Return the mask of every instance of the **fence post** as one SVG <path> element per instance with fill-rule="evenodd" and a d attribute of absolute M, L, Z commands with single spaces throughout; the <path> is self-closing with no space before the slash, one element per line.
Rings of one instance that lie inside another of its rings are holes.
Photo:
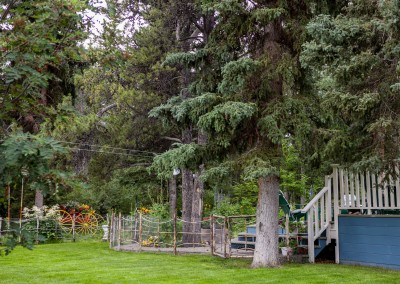
<path fill-rule="evenodd" d="M 39 218 L 37 215 L 36 220 L 36 242 L 38 245 L 39 241 L 39 236 L 38 238 L 39 234 L 39 226 L 40 226 L 39 222 Z"/>
<path fill-rule="evenodd" d="M 287 213 L 285 216 L 285 232 L 286 246 L 289 247 L 290 240 L 289 239 L 289 216 Z"/>
<path fill-rule="evenodd" d="M 139 213 L 139 250 L 141 250 L 142 244 L 142 213 Z"/>
<path fill-rule="evenodd" d="M 230 225 L 231 219 L 229 216 L 227 219 L 228 224 L 227 222 L 227 226 L 228 230 L 227 234 L 227 238 L 228 252 L 228 256 L 230 259 L 231 255 L 231 227 Z"/>
<path fill-rule="evenodd" d="M 111 211 L 111 217 L 109 221 L 110 226 L 109 233 L 109 246 L 110 250 L 112 248 L 113 234 L 114 224 L 113 220 L 114 216 L 113 215 L 114 213 L 115 212 Z"/>
<path fill-rule="evenodd" d="M 0 217 L 0 237 L 2 234 L 2 225 L 3 219 L 4 218 Z"/>
<path fill-rule="evenodd" d="M 138 241 L 139 240 L 138 235 L 138 218 L 139 214 L 136 210 L 135 214 L 134 229 L 134 241 Z"/>
<path fill-rule="evenodd" d="M 173 217 L 173 234 L 174 232 L 173 239 L 173 249 L 174 255 L 177 255 L 177 226 L 176 222 L 177 222 L 176 212 L 175 210 Z"/>
<path fill-rule="evenodd" d="M 214 254 L 215 243 L 214 236 L 214 215 L 211 215 L 210 218 L 210 239 L 211 253 L 212 257 Z"/>
<path fill-rule="evenodd" d="M 339 264 L 339 238 L 338 225 L 339 205 L 339 196 L 338 171 L 338 167 L 337 163 L 332 165 L 333 169 L 333 183 L 334 203 L 334 225 L 336 242 L 335 251 L 335 262 Z"/>
<path fill-rule="evenodd" d="M 72 220 L 72 228 L 73 238 L 73 242 L 77 241 L 76 240 L 75 235 L 76 237 L 76 215 L 75 213 L 71 216 L 73 217 Z"/>
<path fill-rule="evenodd" d="M 223 235 L 224 251 L 224 258 L 226 258 L 226 254 L 227 254 L 226 250 L 227 242 L 227 237 L 226 226 L 227 222 L 227 218 L 225 215 L 224 220 Z"/>
<path fill-rule="evenodd" d="M 118 216 L 118 238 L 117 249 L 120 250 L 121 242 L 121 236 L 122 224 L 122 220 L 121 211 Z"/>

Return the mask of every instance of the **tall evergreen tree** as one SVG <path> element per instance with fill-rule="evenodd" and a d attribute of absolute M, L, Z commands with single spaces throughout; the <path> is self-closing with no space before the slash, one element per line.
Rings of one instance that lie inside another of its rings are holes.
<path fill-rule="evenodd" d="M 400 27 L 398 20 L 400 13 L 400 1 L 367 1 L 347 1 L 335 15 L 320 15 L 307 25 L 307 30 L 311 39 L 305 44 L 301 59 L 303 66 L 313 68 L 316 87 L 321 97 L 328 129 L 321 129 L 320 133 L 327 142 L 322 152 L 326 158 L 339 163 L 355 164 L 355 166 L 380 169 L 384 167 L 393 172 L 399 155 L 399 149 L 400 121 L 398 116 L 400 105 L 399 95 L 400 87 L 398 76 L 400 71 L 399 62 Z"/>
<path fill-rule="evenodd" d="M 169 111 L 175 118 L 188 121 L 198 129 L 207 133 L 209 139 L 207 145 L 183 145 L 156 161 L 160 168 L 170 168 L 184 162 L 193 166 L 208 161 L 220 162 L 219 166 L 207 170 L 204 178 L 226 174 L 233 169 L 240 169 L 247 180 L 258 180 L 259 196 L 257 211 L 257 241 L 253 263 L 253 267 L 278 265 L 278 204 L 280 164 L 283 158 L 282 141 L 285 137 L 296 137 L 300 144 L 313 134 L 315 116 L 319 116 L 312 104 L 319 99 L 310 91 L 299 62 L 299 56 L 304 37 L 305 26 L 314 13 L 320 10 L 335 8 L 320 2 L 298 1 L 200 1 L 202 12 L 211 13 L 215 19 L 215 24 L 205 45 L 190 52 L 173 54 L 167 59 L 168 63 L 190 67 L 195 76 L 189 88 L 193 96 L 184 100 L 175 98 L 157 109 L 158 112 Z"/>

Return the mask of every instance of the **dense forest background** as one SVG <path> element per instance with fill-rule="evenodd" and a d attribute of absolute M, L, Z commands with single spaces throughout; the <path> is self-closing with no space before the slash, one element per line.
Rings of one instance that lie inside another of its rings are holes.
<path fill-rule="evenodd" d="M 156 208 L 167 215 L 177 211 L 184 219 L 195 221 L 213 212 L 221 214 L 255 214 L 257 201 L 276 213 L 275 203 L 279 188 L 292 204 L 303 204 L 322 187 L 325 174 L 331 173 L 331 163 L 392 171 L 399 156 L 399 107 L 400 3 L 396 0 L 313 1 L 309 0 L 195 0 L 191 1 L 171 0 L 2 0 L 0 8 L 0 216 L 7 216 L 8 199 L 11 195 L 11 217 L 18 216 L 22 184 L 25 188 L 24 206 L 63 204 L 72 202 L 87 203 L 104 215 L 112 209 L 128 214 L 139 207 Z"/>

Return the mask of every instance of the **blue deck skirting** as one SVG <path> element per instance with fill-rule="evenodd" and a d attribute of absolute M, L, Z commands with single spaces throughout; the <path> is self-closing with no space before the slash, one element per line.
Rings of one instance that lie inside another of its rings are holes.
<path fill-rule="evenodd" d="M 391 216 L 387 215 L 371 215 L 367 216 L 359 215 L 339 215 L 339 251 L 340 263 L 347 264 L 354 264 L 372 266 L 376 266 L 394 269 L 400 269 L 400 216 L 396 215 Z"/>

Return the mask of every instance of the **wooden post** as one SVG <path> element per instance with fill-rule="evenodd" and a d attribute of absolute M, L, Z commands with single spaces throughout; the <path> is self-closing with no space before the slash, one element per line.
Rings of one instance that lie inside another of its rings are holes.
<path fill-rule="evenodd" d="M 229 259 L 231 256 L 231 225 L 230 227 L 231 218 L 228 217 L 227 222 L 228 222 L 227 225 L 228 232 L 227 233 L 227 240 L 228 250 L 228 254 L 227 252 Z"/>
<path fill-rule="evenodd" d="M 75 242 L 75 222 L 76 216 L 74 212 L 72 216 L 73 217 L 72 220 L 72 228 L 73 238 L 73 242 Z"/>
<path fill-rule="evenodd" d="M 20 221 L 19 219 L 20 231 L 22 228 L 22 217 L 23 205 L 24 189 L 24 178 L 22 178 L 21 192 L 20 209 L 20 217 L 19 215 Z"/>
<path fill-rule="evenodd" d="M 139 213 L 139 245 L 141 251 L 142 241 L 142 215 L 143 214 Z"/>
<path fill-rule="evenodd" d="M 113 235 L 114 219 L 113 221 L 114 217 L 114 213 L 112 210 L 111 214 L 110 223 L 109 221 L 110 226 L 109 231 L 109 248 L 111 249 L 113 245 L 112 243 L 113 241 Z"/>
<path fill-rule="evenodd" d="M 135 243 L 133 242 L 137 241 L 137 212 L 135 212 L 134 218 L 133 222 L 134 220 L 134 224 L 132 229 L 133 229 L 132 243 Z"/>
<path fill-rule="evenodd" d="M 339 239 L 338 224 L 339 206 L 339 202 L 338 197 L 339 199 L 338 179 L 338 167 L 337 163 L 332 165 L 333 169 L 333 182 L 334 202 L 334 220 L 335 236 L 336 240 L 335 255 L 335 262 L 339 264 Z"/>
<path fill-rule="evenodd" d="M 289 247 L 289 241 L 290 243 L 289 238 L 289 216 L 287 213 L 285 216 L 285 229 L 286 233 L 285 231 L 286 242 L 286 246 Z"/>
<path fill-rule="evenodd" d="M 117 249 L 120 250 L 121 243 L 121 239 L 122 223 L 122 219 L 121 212 L 119 212 L 118 219 L 118 238 Z"/>
<path fill-rule="evenodd" d="M 10 229 L 10 225 L 11 213 L 11 191 L 9 183 L 7 186 L 7 196 L 8 202 L 7 200 L 8 204 L 8 230 Z"/>
<path fill-rule="evenodd" d="M 214 215 L 211 215 L 210 220 L 211 224 L 210 222 L 210 238 L 211 254 L 213 257 L 214 253 L 215 244 L 214 235 Z"/>
<path fill-rule="evenodd" d="M 326 233 L 327 239 L 327 243 L 331 243 L 331 231 L 332 211 L 332 189 L 331 176 L 327 176 L 326 179 L 326 184 L 328 187 L 327 197 L 326 204 L 326 218 L 328 226 L 327 229 Z"/>
<path fill-rule="evenodd" d="M 174 211 L 173 218 L 173 248 L 174 255 L 177 255 L 177 223 L 176 225 L 177 220 L 177 216 L 176 211 Z"/>
<path fill-rule="evenodd" d="M 156 242 L 160 243 L 160 218 L 158 218 L 157 221 L 158 221 L 157 226 L 157 241 Z M 155 243 L 154 245 L 156 245 Z"/>
<path fill-rule="evenodd" d="M 224 258 L 226 258 L 226 253 L 227 253 L 226 251 L 227 239 L 226 226 L 227 222 L 227 218 L 225 215 L 224 220 L 223 235 L 224 252 Z"/>
<path fill-rule="evenodd" d="M 368 213 L 366 214 L 370 215 L 372 214 L 371 207 L 372 209 L 373 205 L 371 201 L 371 178 L 370 173 L 368 170 L 366 174 L 366 178 L 367 196 L 367 201 Z"/>
<path fill-rule="evenodd" d="M 36 217 L 36 243 L 38 244 L 39 240 L 39 236 L 38 238 L 39 232 L 40 223 L 39 221 L 39 217 Z"/>
<path fill-rule="evenodd" d="M 314 212 L 314 207 L 312 207 L 308 212 L 307 220 L 308 224 L 308 247 L 309 261 L 310 263 L 314 263 L 315 259 L 314 252 L 314 228 L 313 224 Z"/>

